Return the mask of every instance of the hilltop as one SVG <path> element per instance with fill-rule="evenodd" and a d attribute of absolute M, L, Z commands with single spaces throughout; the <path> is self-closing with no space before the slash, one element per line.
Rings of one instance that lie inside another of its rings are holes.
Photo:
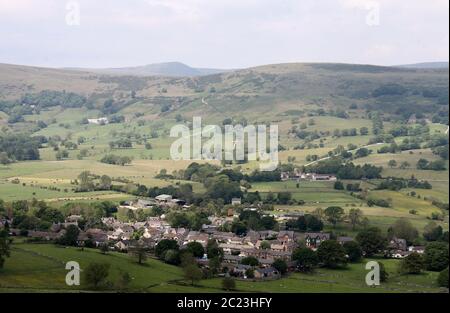
<path fill-rule="evenodd" d="M 136 102 L 147 103 L 141 107 L 145 115 L 154 106 L 166 107 L 165 114 L 178 113 L 191 115 L 199 111 L 205 116 L 223 115 L 232 115 L 233 111 L 242 114 L 249 113 L 248 118 L 264 117 L 272 121 L 278 114 L 296 117 L 299 112 L 322 109 L 346 111 L 351 106 L 366 110 L 380 110 L 384 113 L 399 114 L 406 118 L 414 114 L 423 113 L 432 115 L 448 104 L 448 71 L 441 69 L 415 69 L 366 65 L 313 63 L 309 64 L 292 63 L 271 65 L 195 77 L 177 77 L 122 75 L 109 75 L 96 72 L 67 70 L 0 64 L 0 100 L 20 100 L 22 96 L 37 94 L 44 90 L 72 92 L 88 98 L 95 106 L 101 109 L 105 101 L 111 99 L 116 102 L 123 102 L 121 109 Z M 130 101 L 130 93 L 135 97 Z"/>
<path fill-rule="evenodd" d="M 142 66 L 98 69 L 88 68 L 67 68 L 72 70 L 85 71 L 102 74 L 119 75 L 144 76 L 156 76 L 179 77 L 191 77 L 202 76 L 220 73 L 229 71 L 228 70 L 205 68 L 195 68 L 179 62 L 168 62 L 164 63 L 149 64 Z"/>

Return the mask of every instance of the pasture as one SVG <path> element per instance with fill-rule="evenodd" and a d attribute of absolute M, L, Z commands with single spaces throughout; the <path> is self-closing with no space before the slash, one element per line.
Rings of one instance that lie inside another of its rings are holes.
<path fill-rule="evenodd" d="M 47 244 L 37 244 L 17 243 L 13 245 L 11 258 L 7 259 L 4 269 L 0 270 L 0 292 L 14 292 L 18 290 L 25 292 L 76 292 L 85 291 L 87 287 L 82 276 L 81 287 L 70 287 L 65 284 L 65 277 L 67 273 L 64 265 L 69 261 L 78 261 L 82 269 L 92 262 L 109 263 L 111 267 L 108 279 L 113 286 L 122 271 L 127 271 L 133 279 L 128 287 L 130 291 L 139 292 L 180 292 L 193 293 L 224 292 L 221 287 L 221 279 L 217 278 L 200 281 L 193 286 L 184 281 L 181 269 L 150 258 L 142 265 L 138 265 L 129 255 L 111 252 L 104 256 L 98 250 L 73 248 L 65 248 Z M 338 270 L 318 269 L 314 274 L 307 274 L 295 273 L 279 280 L 257 282 L 253 281 L 237 281 L 237 292 L 248 292 L 255 293 L 264 292 L 311 293 L 322 292 L 352 293 L 371 292 L 394 293 L 417 292 L 423 293 L 432 292 L 444 292 L 436 285 L 437 273 L 433 272 L 424 272 L 418 275 L 401 275 L 397 274 L 398 260 L 384 260 L 378 260 L 383 262 L 390 278 L 387 282 L 375 287 L 368 287 L 365 283 L 366 270 L 364 265 L 368 260 L 360 263 L 350 264 L 347 268 Z"/>

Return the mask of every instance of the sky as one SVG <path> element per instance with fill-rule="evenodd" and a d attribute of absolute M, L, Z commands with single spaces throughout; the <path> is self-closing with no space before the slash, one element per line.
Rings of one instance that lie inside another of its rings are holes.
<path fill-rule="evenodd" d="M 394 65 L 433 61 L 449 61 L 449 0 L 78 0 L 74 1 L 58 0 L 0 0 L 0 63 L 5 63 L 53 67 L 89 67 L 94 68 L 135 66 L 153 63 L 177 61 L 197 67 L 222 68 L 241 68 L 267 64 L 291 62 L 335 62 L 386 65 Z"/>

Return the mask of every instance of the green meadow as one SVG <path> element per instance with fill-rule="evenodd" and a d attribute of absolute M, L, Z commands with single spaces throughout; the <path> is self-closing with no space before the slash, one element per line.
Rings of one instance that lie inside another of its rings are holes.
<path fill-rule="evenodd" d="M 49 244 L 35 244 L 17 243 L 13 245 L 11 258 L 7 259 L 4 269 L 0 270 L 0 291 L 8 292 L 71 292 L 90 291 L 88 286 L 84 284 L 82 275 L 81 286 L 70 287 L 65 284 L 65 277 L 67 272 L 64 265 L 69 261 L 77 261 L 82 269 L 91 262 L 110 263 L 110 274 L 108 279 L 113 286 L 122 272 L 128 272 L 132 279 L 127 291 L 140 292 L 179 292 L 194 293 L 223 292 L 220 278 L 201 280 L 193 286 L 184 280 L 181 269 L 150 258 L 142 265 L 138 265 L 129 255 L 111 252 L 106 255 L 101 254 L 98 250 L 60 247 Z M 377 292 L 385 293 L 428 292 L 445 292 L 436 285 L 438 273 L 432 272 L 424 272 L 418 275 L 399 275 L 397 269 L 399 261 L 379 259 L 384 265 L 389 274 L 389 281 L 376 287 L 370 287 L 365 284 L 365 277 L 368 272 L 365 268 L 366 260 L 360 263 L 352 264 L 343 269 L 338 270 L 320 269 L 311 274 L 294 273 L 279 280 L 258 282 L 254 281 L 237 281 L 236 292 L 242 292 L 263 293 L 267 292 L 308 293 L 325 293 L 329 292 L 346 293 Z"/>

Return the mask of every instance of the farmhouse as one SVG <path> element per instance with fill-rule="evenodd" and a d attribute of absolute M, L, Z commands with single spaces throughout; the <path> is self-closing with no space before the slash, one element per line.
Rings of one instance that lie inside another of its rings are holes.
<path fill-rule="evenodd" d="M 398 237 L 393 237 L 390 241 L 388 247 L 389 250 L 394 250 L 407 251 L 407 243 L 405 239 L 397 238 Z"/>
<path fill-rule="evenodd" d="M 172 196 L 171 195 L 163 194 L 161 195 L 160 195 L 156 197 L 155 196 L 155 200 L 159 203 L 168 203 L 172 200 Z"/>
<path fill-rule="evenodd" d="M 346 244 L 345 243 L 354 241 L 355 240 L 351 237 L 341 236 L 339 237 L 337 237 L 337 241 L 342 245 Z"/>
<path fill-rule="evenodd" d="M 109 121 L 107 117 L 100 117 L 102 118 L 92 119 L 88 119 L 88 123 L 91 124 L 100 125 L 104 125 L 109 124 Z"/>
<path fill-rule="evenodd" d="M 312 181 L 337 181 L 337 180 L 336 176 L 328 174 L 313 174 L 312 177 Z"/>
<path fill-rule="evenodd" d="M 241 198 L 232 198 L 231 204 L 234 205 L 241 205 Z"/>
<path fill-rule="evenodd" d="M 274 268 L 272 267 L 268 267 L 270 268 L 260 268 L 256 269 L 254 273 L 255 279 L 276 279 L 280 277 L 281 276 L 279 272 Z"/>
<path fill-rule="evenodd" d="M 319 247 L 322 242 L 330 239 L 330 234 L 328 233 L 304 233 L 301 238 L 305 243 L 308 248 L 315 249 Z"/>
<path fill-rule="evenodd" d="M 136 204 L 136 208 L 137 207 L 141 209 L 152 208 L 156 203 L 156 202 L 151 200 L 139 199 Z"/>

